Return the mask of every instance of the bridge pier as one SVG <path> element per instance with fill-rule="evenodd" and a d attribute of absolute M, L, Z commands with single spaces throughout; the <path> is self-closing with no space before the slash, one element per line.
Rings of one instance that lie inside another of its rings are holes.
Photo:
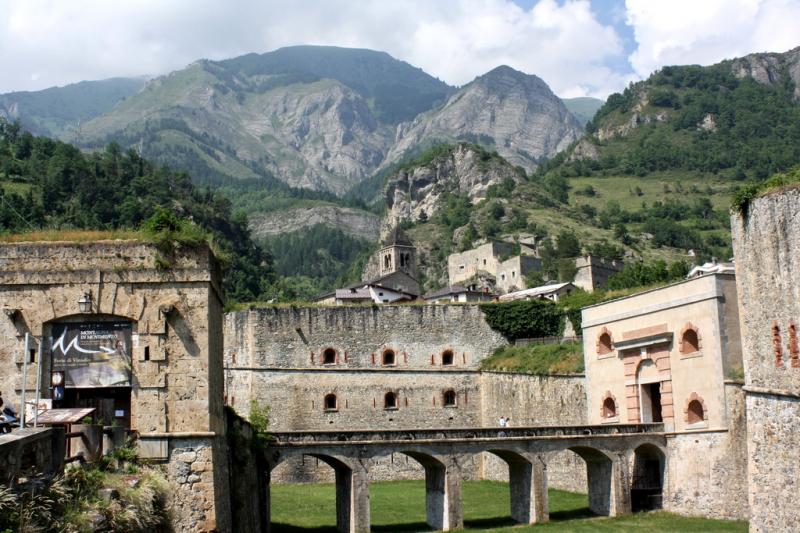
<path fill-rule="evenodd" d="M 361 463 L 354 460 L 350 465 L 343 463 L 333 465 L 335 473 L 337 530 L 342 533 L 370 533 L 370 507 L 368 469 Z"/>
<path fill-rule="evenodd" d="M 549 521 L 549 509 L 547 475 L 545 463 L 540 456 L 528 456 L 522 460 L 508 461 L 509 467 L 509 478 L 511 509 L 511 517 L 514 521 L 524 524 L 542 523 Z"/>
<path fill-rule="evenodd" d="M 416 452 L 404 452 L 419 462 L 424 467 L 426 487 L 426 522 L 433 529 L 445 531 L 463 528 L 462 477 L 459 455 L 434 456 Z"/>
<path fill-rule="evenodd" d="M 625 454 L 619 453 L 612 462 L 610 505 L 609 516 L 618 516 L 632 513 L 631 504 L 631 481 L 629 473 L 629 462 Z"/>
<path fill-rule="evenodd" d="M 583 458 L 587 466 L 587 474 L 589 505 L 590 510 L 597 515 L 610 516 L 619 516 L 631 513 L 630 482 L 628 471 L 628 462 L 623 453 L 612 457 L 594 448 L 582 447 L 572 447 L 571 450 Z"/>

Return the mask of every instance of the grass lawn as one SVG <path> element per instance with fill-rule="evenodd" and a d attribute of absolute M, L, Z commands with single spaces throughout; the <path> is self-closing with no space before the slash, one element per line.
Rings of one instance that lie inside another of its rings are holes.
<path fill-rule="evenodd" d="M 747 532 L 747 523 L 686 518 L 663 512 L 643 513 L 620 518 L 595 517 L 588 511 L 586 495 L 554 490 L 549 492 L 551 522 L 534 526 L 518 526 L 509 519 L 509 491 L 506 483 L 488 481 L 464 482 L 463 489 L 463 500 L 465 516 L 465 528 L 469 530 L 522 532 L 529 531 L 594 532 L 640 531 L 649 533 L 668 532 Z M 318 533 L 335 531 L 335 493 L 333 484 L 314 484 L 310 485 L 275 485 L 271 486 L 272 520 L 276 531 L 289 532 L 311 531 Z M 378 532 L 398 532 L 429 531 L 425 521 L 425 493 L 423 481 L 397 481 L 370 484 L 372 530 Z"/>

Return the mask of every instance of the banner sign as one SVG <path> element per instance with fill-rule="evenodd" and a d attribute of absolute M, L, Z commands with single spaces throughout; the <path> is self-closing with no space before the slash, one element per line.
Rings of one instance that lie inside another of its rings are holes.
<path fill-rule="evenodd" d="M 131 386 L 131 345 L 132 333 L 131 324 L 127 322 L 85 322 L 53 324 L 53 344 L 52 348 L 53 371 L 65 371 L 65 387 L 72 388 Z"/>

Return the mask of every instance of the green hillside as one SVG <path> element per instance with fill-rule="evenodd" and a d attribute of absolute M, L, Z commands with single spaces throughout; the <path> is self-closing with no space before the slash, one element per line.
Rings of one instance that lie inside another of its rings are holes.
<path fill-rule="evenodd" d="M 251 240 L 245 217 L 240 213 L 234 214 L 227 199 L 213 190 L 196 188 L 187 174 L 157 167 L 131 150 L 123 152 L 118 145 L 109 145 L 105 150 L 87 155 L 71 145 L 44 137 L 37 137 L 0 119 L 0 233 L 14 233 L 41 230 L 105 230 L 167 228 L 190 235 L 192 239 L 202 238 L 204 231 L 225 267 L 225 287 L 228 297 L 233 300 L 265 299 L 276 296 L 275 279 L 268 254 Z"/>
<path fill-rule="evenodd" d="M 736 180 L 763 179 L 770 174 L 784 170 L 800 160 L 800 109 L 795 100 L 796 85 L 787 71 L 779 71 L 779 79 L 767 85 L 749 77 L 739 78 L 733 75 L 730 61 L 709 67 L 689 66 L 665 67 L 645 81 L 633 85 L 620 94 L 612 95 L 587 126 L 587 132 L 594 134 L 589 139 L 600 153 L 596 159 L 564 163 L 565 157 L 555 159 L 550 168 L 558 167 L 557 172 L 564 175 L 609 175 L 614 174 L 644 176 L 658 171 L 673 170 L 708 173 Z"/>
<path fill-rule="evenodd" d="M 138 92 L 145 84 L 145 78 L 112 78 L 107 80 L 93 81 L 85 81 L 60 87 L 54 87 L 38 91 L 13 92 L 0 95 L 0 116 L 11 120 L 19 119 L 25 129 L 35 134 L 66 138 L 74 141 L 79 138 L 80 123 L 90 120 L 112 109 L 115 105 Z"/>

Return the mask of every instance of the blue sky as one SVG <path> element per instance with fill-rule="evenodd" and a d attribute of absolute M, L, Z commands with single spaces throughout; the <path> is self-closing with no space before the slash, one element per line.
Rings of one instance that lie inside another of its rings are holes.
<path fill-rule="evenodd" d="M 33 90 L 85 80 L 118 76 L 163 75 L 201 58 L 223 59 L 251 52 L 265 52 L 284 46 L 300 44 L 334 45 L 382 50 L 454 85 L 462 85 L 501 64 L 542 77 L 560 97 L 591 96 L 604 97 L 668 64 L 708 64 L 754 52 L 782 52 L 799 45 L 800 0 L 227 0 L 69 0 L 0 0 L 0 93 L 18 90 Z"/>

